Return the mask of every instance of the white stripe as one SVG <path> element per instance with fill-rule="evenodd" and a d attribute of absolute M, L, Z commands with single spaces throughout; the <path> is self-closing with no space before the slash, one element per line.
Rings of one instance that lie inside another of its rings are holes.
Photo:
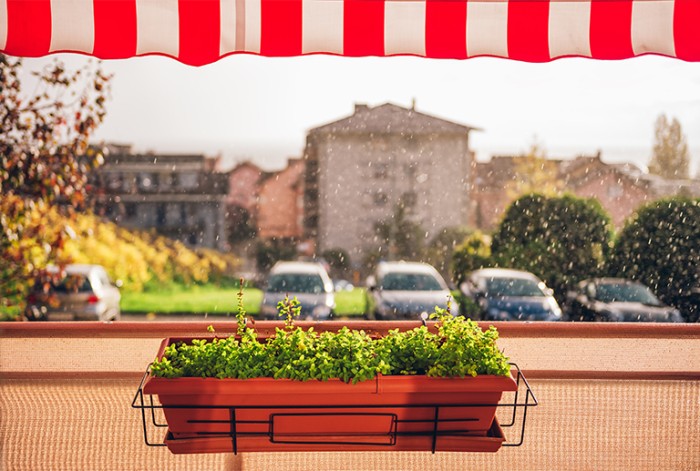
<path fill-rule="evenodd" d="M 635 0 L 632 7 L 632 19 L 631 32 L 633 53 L 637 55 L 649 52 L 664 54 L 675 57 L 675 48 L 673 24 L 674 3 L 670 1 L 664 1 L 654 2 Z"/>
<path fill-rule="evenodd" d="M 508 19 L 508 4 L 504 2 L 489 2 L 467 1 L 467 56 L 488 55 L 503 57 L 508 57 L 507 29 Z"/>
<path fill-rule="evenodd" d="M 178 57 L 179 53 L 179 31 L 178 0 L 136 0 L 137 30 L 137 55 L 156 52 Z"/>
<path fill-rule="evenodd" d="M 92 0 L 51 0 L 51 17 L 52 31 L 49 52 L 64 50 L 92 53 L 94 48 L 94 16 Z"/>
<path fill-rule="evenodd" d="M 343 2 L 339 2 L 323 0 L 303 0 L 302 7 L 302 53 L 324 52 L 329 53 L 343 54 L 344 16 L 344 9 Z"/>
<path fill-rule="evenodd" d="M 590 25 L 591 5 L 590 1 L 574 2 L 552 1 L 549 8 L 549 46 L 550 58 L 572 55 L 591 57 L 590 40 Z"/>
<path fill-rule="evenodd" d="M 236 0 L 220 0 L 220 47 L 219 54 L 222 55 L 235 51 L 236 41 Z"/>
<path fill-rule="evenodd" d="M 403 0 L 387 0 L 385 4 L 385 36 L 384 43 L 386 55 L 399 54 L 416 54 L 420 56 L 425 56 L 425 24 L 426 6 L 424 0 L 407 1 Z"/>
<path fill-rule="evenodd" d="M 7 7 L 6 0 L 0 0 L 0 49 L 5 49 L 7 41 L 8 18 L 7 15 Z"/>
<path fill-rule="evenodd" d="M 245 51 L 256 53 L 260 53 L 261 35 L 261 0 L 245 0 Z"/>

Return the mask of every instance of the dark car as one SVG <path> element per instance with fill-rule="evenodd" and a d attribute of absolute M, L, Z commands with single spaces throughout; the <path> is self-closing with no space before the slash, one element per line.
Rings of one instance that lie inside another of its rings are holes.
<path fill-rule="evenodd" d="M 449 289 L 443 278 L 435 268 L 428 264 L 417 262 L 396 261 L 398 262 L 381 262 L 377 265 L 374 274 L 367 278 L 368 295 L 366 317 L 381 320 L 417 320 L 434 312 L 436 307 L 447 309 L 451 294 Z M 454 314 L 459 313 L 459 306 L 454 301 L 450 301 L 450 311 Z"/>
<path fill-rule="evenodd" d="M 678 310 L 661 302 L 648 287 L 641 283 L 625 279 L 615 278 L 600 278 L 581 281 L 576 288 L 568 293 L 565 306 L 568 320 L 579 321 L 636 322 L 682 322 L 683 320 Z"/>
<path fill-rule="evenodd" d="M 34 286 L 28 297 L 25 316 L 28 320 L 69 321 L 85 320 L 90 321 L 111 321 L 120 319 L 120 301 L 121 297 L 118 287 L 111 282 L 105 269 L 99 265 L 73 264 L 67 266 L 62 270 L 54 266 L 47 268 L 47 279 L 35 282 Z"/>
<path fill-rule="evenodd" d="M 465 282 L 460 285 L 460 290 L 465 297 L 469 298 L 478 306 L 479 312 L 477 316 L 483 320 L 524 321 L 561 321 L 561 310 L 550 289 L 537 277 L 532 273 L 519 270 L 496 268 L 487 268 L 473 271 L 469 274 Z"/>

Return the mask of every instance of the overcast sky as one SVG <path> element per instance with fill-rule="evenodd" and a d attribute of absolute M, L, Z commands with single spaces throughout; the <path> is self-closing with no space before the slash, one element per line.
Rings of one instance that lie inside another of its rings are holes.
<path fill-rule="evenodd" d="M 596 61 L 584 59 L 562 59 L 546 64 L 531 64 L 501 59 L 431 60 L 412 57 L 388 58 L 348 58 L 325 56 L 274 58 L 237 55 L 197 69 L 167 58 L 151 57 L 104 62 L 103 68 L 114 76 L 108 114 L 96 137 L 104 141 L 133 144 L 136 151 L 187 152 L 223 155 L 229 165 L 248 158 L 266 169 L 279 169 L 289 157 L 301 156 L 307 130 L 352 114 L 354 103 L 377 105 L 388 102 L 407 107 L 415 100 L 416 110 L 483 130 L 472 134 L 471 146 L 481 161 L 495 154 L 524 152 L 537 140 L 550 157 L 568 158 L 601 150 L 604 162 L 631 161 L 645 166 L 650 159 L 655 119 L 662 113 L 679 119 L 689 143 L 694 168 L 700 168 L 700 64 L 653 56 L 620 61 Z M 78 66 L 88 60 L 80 55 L 59 55 L 70 66 Z M 47 62 L 47 58 L 24 60 L 29 69 Z"/>

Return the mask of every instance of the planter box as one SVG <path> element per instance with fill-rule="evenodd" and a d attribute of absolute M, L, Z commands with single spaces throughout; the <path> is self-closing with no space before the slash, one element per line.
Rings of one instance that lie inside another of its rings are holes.
<path fill-rule="evenodd" d="M 496 407 L 504 391 L 517 391 L 517 385 L 513 378 L 487 375 L 463 378 L 433 378 L 422 376 L 382 376 L 352 385 L 339 380 L 319 381 L 300 381 L 265 378 L 250 379 L 182 378 L 168 379 L 149 376 L 145 380 L 142 393 L 157 396 L 163 408 L 169 431 L 165 444 L 175 453 L 230 451 L 351 450 L 397 450 L 496 451 L 503 441 L 502 431 L 494 419 Z M 161 346 L 159 357 L 167 345 L 174 342 L 190 342 L 191 338 L 165 339 Z"/>

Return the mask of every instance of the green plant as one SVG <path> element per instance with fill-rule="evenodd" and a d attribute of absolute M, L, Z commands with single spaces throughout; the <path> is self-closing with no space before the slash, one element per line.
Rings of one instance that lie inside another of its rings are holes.
<path fill-rule="evenodd" d="M 627 222 L 617 238 L 609 265 L 609 275 L 628 278 L 640 281 L 648 286 L 665 302 L 682 308 L 683 298 L 691 293 L 692 289 L 700 285 L 700 199 L 690 199 L 678 197 L 656 201 L 640 208 L 634 216 Z M 686 318 L 692 319 L 691 308 L 685 307 Z"/>
<path fill-rule="evenodd" d="M 326 380 L 334 378 L 353 383 L 374 378 L 377 374 L 392 375 L 425 375 L 437 377 L 462 377 L 483 374 L 507 376 L 510 370 L 508 359 L 496 346 L 498 335 L 494 327 L 484 331 L 473 321 L 460 317 L 455 317 L 445 310 L 437 309 L 432 318 L 437 320 L 434 330 L 424 326 L 406 331 L 392 330 L 386 336 L 374 338 L 361 330 L 353 330 L 345 326 L 335 332 L 318 333 L 312 328 L 305 330 L 293 323 L 299 311 L 298 300 L 286 298 L 279 305 L 280 316 L 285 317 L 285 328 L 277 328 L 274 335 L 266 339 L 258 339 L 256 330 L 247 326 L 242 315 L 242 301 L 239 301 L 239 324 L 237 335 L 226 338 L 196 339 L 189 343 L 180 342 L 167 346 L 163 356 L 155 361 L 151 368 L 152 375 L 165 378 L 188 377 L 234 378 L 241 379 L 264 377 L 300 380 Z"/>
<path fill-rule="evenodd" d="M 580 198 L 572 195 L 549 197 L 537 194 L 531 194 L 512 202 L 492 239 L 491 250 L 493 266 L 516 268 L 531 271 L 548 284 L 560 301 L 564 300 L 567 291 L 577 282 L 584 278 L 601 274 L 611 245 L 612 232 L 610 218 L 597 200 Z"/>

